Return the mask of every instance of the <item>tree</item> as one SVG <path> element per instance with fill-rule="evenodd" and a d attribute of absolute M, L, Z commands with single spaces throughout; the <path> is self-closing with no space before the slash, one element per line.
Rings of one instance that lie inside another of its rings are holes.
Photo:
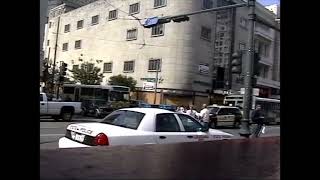
<path fill-rule="evenodd" d="M 135 87 L 137 83 L 138 82 L 131 77 L 124 76 L 120 74 L 120 75 L 115 76 L 111 76 L 109 79 L 109 84 L 112 85 L 126 86 L 130 88 L 132 92 L 134 89 L 135 91 Z"/>
<path fill-rule="evenodd" d="M 72 76 L 71 76 L 74 80 L 75 83 L 80 82 L 81 84 L 88 85 L 99 85 L 102 81 L 103 77 L 104 77 L 102 73 L 100 73 L 100 68 L 94 67 L 94 64 L 86 62 L 84 63 L 82 63 L 79 69 L 69 70 L 72 72 Z"/>

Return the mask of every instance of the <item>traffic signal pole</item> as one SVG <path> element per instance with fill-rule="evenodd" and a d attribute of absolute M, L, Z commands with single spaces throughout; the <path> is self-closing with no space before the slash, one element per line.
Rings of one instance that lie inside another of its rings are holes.
<path fill-rule="evenodd" d="M 249 14 L 248 13 L 249 23 L 249 34 L 248 41 L 249 47 L 246 54 L 247 59 L 245 62 L 245 75 L 244 80 L 245 88 L 244 101 L 243 118 L 241 121 L 241 128 L 239 132 L 240 135 L 245 137 L 249 137 L 251 133 L 250 132 L 249 124 L 250 112 L 252 101 L 252 85 L 253 75 L 254 55 L 254 23 L 256 18 L 255 15 L 255 0 L 248 0 Z"/>
<path fill-rule="evenodd" d="M 58 43 L 59 26 L 60 25 L 60 15 L 58 18 L 57 30 L 56 37 L 55 45 L 54 58 L 53 66 L 52 75 L 52 89 L 54 93 L 54 89 L 55 85 L 54 82 L 55 74 L 56 70 L 55 72 L 56 64 L 56 58 Z"/>

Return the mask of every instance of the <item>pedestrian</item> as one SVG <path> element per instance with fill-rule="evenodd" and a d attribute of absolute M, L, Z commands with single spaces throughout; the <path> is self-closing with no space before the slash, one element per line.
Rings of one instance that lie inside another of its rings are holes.
<path fill-rule="evenodd" d="M 183 113 L 185 113 L 185 110 L 183 106 L 180 106 L 178 110 L 178 112 Z"/>
<path fill-rule="evenodd" d="M 202 109 L 200 112 L 200 115 L 199 113 L 200 120 L 205 127 L 209 127 L 210 129 L 211 124 L 209 124 L 210 120 L 210 113 L 208 109 L 206 104 L 203 104 Z"/>
<path fill-rule="evenodd" d="M 261 109 L 261 105 L 257 105 L 255 110 L 252 113 L 252 122 L 256 124 L 256 128 L 255 126 L 253 133 L 253 137 L 259 137 L 259 135 L 264 123 L 264 118 L 263 113 Z"/>
<path fill-rule="evenodd" d="M 186 114 L 187 114 L 193 117 L 194 118 L 198 118 L 198 112 L 195 110 L 194 109 L 192 103 L 191 105 L 190 103 L 189 108 L 186 112 Z"/>

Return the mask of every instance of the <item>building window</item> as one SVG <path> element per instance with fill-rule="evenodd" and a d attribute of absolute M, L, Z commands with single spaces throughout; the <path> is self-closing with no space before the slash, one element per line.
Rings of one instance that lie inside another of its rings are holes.
<path fill-rule="evenodd" d="M 134 3 L 136 4 L 131 4 L 129 7 L 129 13 L 130 15 L 139 13 L 140 8 L 140 4 L 138 3 Z"/>
<path fill-rule="evenodd" d="M 211 29 L 210 28 L 202 27 L 201 28 L 201 38 L 203 38 L 203 39 L 211 41 Z"/>
<path fill-rule="evenodd" d="M 125 61 L 124 63 L 124 67 L 123 71 L 126 72 L 133 72 L 134 70 L 134 61 Z"/>
<path fill-rule="evenodd" d="M 75 40 L 75 49 L 81 49 L 81 40 L 77 40 L 76 42 Z"/>
<path fill-rule="evenodd" d="M 49 22 L 49 28 L 51 28 L 52 24 L 52 22 Z"/>
<path fill-rule="evenodd" d="M 246 46 L 246 44 L 244 43 L 239 43 L 239 50 L 245 50 Z"/>
<path fill-rule="evenodd" d="M 222 40 L 221 42 L 220 40 L 219 45 L 222 46 L 223 44 Z"/>
<path fill-rule="evenodd" d="M 99 23 L 99 15 L 94 16 L 92 18 L 91 25 L 95 25 Z"/>
<path fill-rule="evenodd" d="M 65 33 L 70 32 L 70 24 L 66 24 L 68 25 L 65 25 L 64 31 Z"/>
<path fill-rule="evenodd" d="M 164 35 L 164 24 L 162 24 L 152 27 L 152 34 L 150 35 L 155 36 L 160 36 Z"/>
<path fill-rule="evenodd" d="M 104 63 L 103 73 L 104 72 L 112 72 L 112 63 Z"/>
<path fill-rule="evenodd" d="M 62 50 L 64 51 L 68 51 L 68 43 L 63 43 L 63 47 Z"/>
<path fill-rule="evenodd" d="M 136 40 L 137 38 L 137 29 L 129 29 L 131 30 L 127 30 L 127 38 L 125 39 L 130 40 Z"/>
<path fill-rule="evenodd" d="M 240 19 L 240 26 L 244 28 L 247 28 L 247 19 L 246 19 L 242 17 Z"/>
<path fill-rule="evenodd" d="M 79 65 L 73 65 L 73 70 L 78 70 L 79 69 Z"/>
<path fill-rule="evenodd" d="M 112 20 L 117 19 L 117 10 L 111 10 L 113 11 L 109 11 L 109 15 L 108 20 Z"/>
<path fill-rule="evenodd" d="M 153 59 L 149 60 L 148 72 L 149 71 L 160 71 L 161 69 L 161 59 Z"/>
<path fill-rule="evenodd" d="M 211 0 L 203 0 L 202 10 L 203 9 L 211 9 L 213 6 L 213 1 Z"/>
<path fill-rule="evenodd" d="M 154 0 L 154 7 L 156 8 L 166 6 L 166 0 Z"/>
<path fill-rule="evenodd" d="M 261 42 L 258 44 L 258 49 L 259 55 L 263 56 L 264 57 L 268 57 L 269 55 L 269 45 L 265 43 Z"/>
<path fill-rule="evenodd" d="M 47 40 L 47 46 L 49 46 L 50 42 L 51 41 Z"/>
<path fill-rule="evenodd" d="M 83 27 L 83 22 L 85 21 L 81 20 L 79 21 L 77 21 L 77 29 L 82 29 Z"/>

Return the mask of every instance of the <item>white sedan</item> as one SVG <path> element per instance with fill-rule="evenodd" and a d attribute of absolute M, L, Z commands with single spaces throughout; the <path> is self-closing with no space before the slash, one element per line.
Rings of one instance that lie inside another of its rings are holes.
<path fill-rule="evenodd" d="M 160 144 L 186 142 L 207 141 L 227 139 L 231 139 L 232 135 L 218 130 L 205 128 L 196 120 L 190 116 L 185 114 L 168 111 L 168 110 L 152 108 L 126 108 L 115 111 L 104 118 L 101 122 L 95 123 L 88 123 L 70 124 L 67 128 L 65 137 L 59 138 L 59 148 L 74 148 L 79 147 L 102 146 L 130 145 L 153 144 Z"/>

